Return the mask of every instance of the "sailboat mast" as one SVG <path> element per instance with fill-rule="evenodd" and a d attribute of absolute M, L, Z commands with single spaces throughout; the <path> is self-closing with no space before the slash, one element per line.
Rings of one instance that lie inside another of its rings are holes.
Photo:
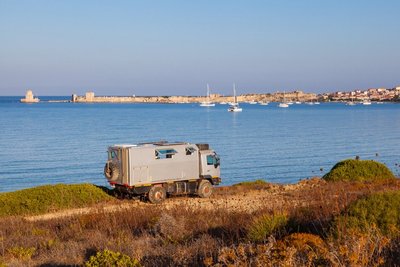
<path fill-rule="evenodd" d="M 236 87 L 234 82 L 233 84 L 234 98 L 234 103 L 237 103 L 236 92 Z"/>

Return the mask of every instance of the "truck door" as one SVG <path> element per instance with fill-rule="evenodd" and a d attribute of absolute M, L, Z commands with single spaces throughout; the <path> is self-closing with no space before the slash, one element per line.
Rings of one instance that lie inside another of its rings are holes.
<path fill-rule="evenodd" d="M 130 168 L 130 185 L 142 184 L 151 182 L 149 176 L 149 165 L 148 163 L 150 155 L 148 155 L 148 151 L 144 150 L 132 149 L 131 148 L 129 156 Z"/>
<path fill-rule="evenodd" d="M 211 176 L 212 178 L 219 177 L 220 177 L 220 160 L 218 155 L 214 152 L 210 152 L 206 153 L 202 153 L 201 158 L 201 175 L 204 176 Z"/>

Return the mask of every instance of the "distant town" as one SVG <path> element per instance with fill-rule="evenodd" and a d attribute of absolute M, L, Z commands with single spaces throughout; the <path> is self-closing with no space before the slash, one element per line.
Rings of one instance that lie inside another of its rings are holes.
<path fill-rule="evenodd" d="M 348 92 L 344 92 L 340 91 L 332 93 L 326 93 L 319 95 L 321 101 L 352 101 L 350 100 L 359 101 L 363 101 L 367 100 L 372 101 L 400 101 L 400 86 L 389 89 L 383 88 L 372 88 L 365 90 L 356 90 Z"/>
<path fill-rule="evenodd" d="M 305 93 L 301 91 L 266 93 L 248 94 L 242 94 L 237 96 L 237 101 L 242 102 L 283 102 L 287 101 L 308 102 L 320 101 L 323 102 L 336 102 L 359 101 L 392 102 L 400 102 L 400 86 L 388 89 L 386 88 L 371 88 L 366 90 L 342 91 L 332 92 L 320 94 L 310 93 Z M 73 94 L 70 100 L 52 101 L 48 102 L 63 102 L 86 103 L 96 102 L 101 103 L 111 102 L 112 103 L 195 103 L 204 101 L 208 99 L 213 102 L 227 102 L 232 101 L 232 96 L 227 96 L 219 94 L 212 94 L 201 96 L 120 96 L 95 96 L 94 91 L 88 91 L 85 95 L 81 96 Z M 24 103 L 36 103 L 41 100 L 34 96 L 32 90 L 27 90 L 25 97 L 20 100 Z"/>

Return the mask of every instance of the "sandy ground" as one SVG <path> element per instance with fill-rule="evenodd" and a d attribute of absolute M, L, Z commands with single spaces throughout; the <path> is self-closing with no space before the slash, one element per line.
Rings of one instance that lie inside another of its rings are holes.
<path fill-rule="evenodd" d="M 266 186 L 262 186 L 258 189 L 243 189 L 238 190 L 234 187 L 224 187 L 216 188 L 214 193 L 211 198 L 204 199 L 192 196 L 186 196 L 172 197 L 160 204 L 165 210 L 176 208 L 177 206 L 189 209 L 211 209 L 216 210 L 221 209 L 233 211 L 251 212 L 261 208 L 269 208 L 277 211 L 287 205 L 294 207 L 302 204 L 303 197 L 301 192 L 309 190 L 315 190 L 327 183 L 319 179 L 306 180 L 292 185 L 284 185 L 270 184 Z M 24 217 L 27 221 L 32 221 L 47 220 L 78 215 L 106 212 L 106 213 L 130 209 L 140 207 L 150 207 L 155 205 L 138 200 L 122 200 L 116 203 L 109 203 L 101 206 L 99 205 L 92 207 L 72 209 L 40 215 Z"/>

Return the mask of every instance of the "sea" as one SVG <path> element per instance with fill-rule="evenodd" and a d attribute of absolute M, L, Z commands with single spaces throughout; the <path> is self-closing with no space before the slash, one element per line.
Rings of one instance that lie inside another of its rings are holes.
<path fill-rule="evenodd" d="M 221 169 L 222 185 L 230 185 L 241 182 L 259 179 L 275 183 L 295 183 L 303 179 L 324 175 L 339 161 L 358 156 L 362 159 L 372 159 L 385 163 L 398 177 L 400 173 L 400 104 L 393 103 L 347 106 L 342 103 L 322 103 L 318 105 L 294 104 L 287 108 L 279 108 L 277 103 L 271 103 L 266 106 L 241 103 L 244 112 L 232 113 L 227 111 L 228 106 L 219 104 L 214 107 L 201 107 L 197 104 L 167 104 L 57 103 L 47 102 L 51 100 L 69 100 L 70 97 L 50 97 L 41 97 L 42 102 L 34 104 L 24 104 L 19 102 L 20 97 L 0 97 L 0 193 L 47 184 L 68 183 L 91 183 L 103 186 L 108 186 L 103 174 L 103 170 L 107 157 L 107 147 L 116 144 L 131 144 L 164 140 L 198 143 L 208 143 L 221 156 Z"/>

